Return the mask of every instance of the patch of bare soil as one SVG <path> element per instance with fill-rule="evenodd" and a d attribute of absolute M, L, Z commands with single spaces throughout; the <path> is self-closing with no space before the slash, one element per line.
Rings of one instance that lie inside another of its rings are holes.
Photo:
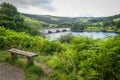
<path fill-rule="evenodd" d="M 48 67 L 46 64 L 35 61 L 34 60 L 35 65 L 40 66 L 42 68 L 45 73 L 45 74 L 49 75 L 52 71 L 52 68 Z M 21 58 L 20 60 L 22 60 L 22 61 L 27 63 L 26 60 Z"/>
<path fill-rule="evenodd" d="M 0 63 L 0 80 L 24 80 L 25 79 L 24 72 L 24 71 L 17 67 L 11 65 L 7 63 Z"/>
<path fill-rule="evenodd" d="M 52 68 L 50 68 L 45 64 L 35 61 L 35 64 L 41 67 L 45 73 L 45 74 L 49 74 L 48 75 L 52 72 Z"/>

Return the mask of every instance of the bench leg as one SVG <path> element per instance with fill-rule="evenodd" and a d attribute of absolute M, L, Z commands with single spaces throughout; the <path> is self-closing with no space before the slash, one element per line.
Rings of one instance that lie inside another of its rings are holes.
<path fill-rule="evenodd" d="M 18 59 L 17 56 L 17 54 L 11 53 L 12 59 L 13 60 Z"/>
<path fill-rule="evenodd" d="M 28 64 L 29 65 L 34 65 L 34 59 L 32 57 L 28 57 L 28 62 L 27 60 Z"/>

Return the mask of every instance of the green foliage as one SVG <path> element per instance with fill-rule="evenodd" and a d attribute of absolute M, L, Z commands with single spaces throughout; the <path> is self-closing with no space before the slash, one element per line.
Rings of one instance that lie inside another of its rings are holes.
<path fill-rule="evenodd" d="M 63 27 L 69 27 L 73 30 L 71 31 L 96 31 L 111 32 L 120 32 L 119 29 L 119 22 L 120 22 L 119 20 L 120 14 L 106 17 L 74 17 L 76 18 L 62 17 L 53 16 L 45 15 L 41 15 L 25 14 L 21 14 L 28 17 L 33 18 L 41 22 L 41 21 L 45 23 L 42 25 L 44 28 L 48 28 Z M 109 27 L 113 28 L 114 29 L 110 29 Z"/>
<path fill-rule="evenodd" d="M 22 49 L 28 51 L 30 51 L 38 53 L 42 52 L 40 53 L 45 53 L 45 55 L 47 55 L 51 54 L 55 52 L 62 52 L 64 49 L 60 43 L 58 42 L 51 42 L 38 36 L 33 37 L 28 34 L 24 33 L 25 32 L 19 33 L 18 33 L 14 31 L 7 29 L 6 29 L 2 27 L 0 27 L 0 33 L 1 31 L 0 36 L 0 48 L 3 49 L 15 48 Z"/>
<path fill-rule="evenodd" d="M 119 22 L 120 22 L 119 20 L 120 14 L 106 17 L 80 17 L 72 18 L 64 17 L 60 17 L 45 15 L 41 15 L 25 14 L 21 14 L 28 17 L 33 18 L 39 21 L 45 22 L 47 24 L 43 24 L 43 27 L 47 28 L 50 27 L 48 28 L 61 27 L 69 27 L 73 30 L 71 31 L 97 31 L 112 32 L 120 32 L 119 29 Z M 110 27 L 114 29 L 110 29 L 106 27 Z"/>
<path fill-rule="evenodd" d="M 18 31 L 20 28 L 20 30 L 24 29 L 23 20 L 20 16 L 19 11 L 18 13 L 16 7 L 11 4 L 4 2 L 0 4 L 0 26 L 5 26 L 7 28 L 12 29 Z"/>
<path fill-rule="evenodd" d="M 116 22 L 117 29 L 118 28 L 120 28 L 120 21 Z"/>
<path fill-rule="evenodd" d="M 62 34 L 58 40 L 59 41 L 62 43 L 70 43 L 73 38 L 74 38 L 73 34 L 69 33 L 70 34 L 63 35 Z"/>
<path fill-rule="evenodd" d="M 34 66 L 30 66 L 24 71 L 27 73 L 31 74 L 31 73 L 35 75 L 39 75 L 43 74 L 43 72 L 42 68 L 41 68 L 37 66 L 33 65 Z"/>
<path fill-rule="evenodd" d="M 48 76 L 44 76 L 44 74 L 43 77 L 48 77 L 45 79 L 50 80 L 119 80 L 120 78 L 120 53 L 120 37 L 119 33 L 117 36 L 106 36 L 106 38 L 104 39 L 94 39 L 90 37 L 80 36 L 75 37 L 69 41 L 69 44 L 62 44 L 58 42 L 54 41 L 49 41 L 38 36 L 33 37 L 28 34 L 21 32 L 23 33 L 18 32 L 20 33 L 7 29 L 3 28 L 5 27 L 0 27 L 0 49 L 6 49 L 15 47 L 16 48 L 21 49 L 38 53 L 42 53 L 44 55 L 39 54 L 38 58 L 36 60 L 39 62 L 44 62 L 48 64 L 49 66 L 53 68 L 53 72 Z M 41 75 L 44 73 L 43 72 L 40 67 L 36 66 L 26 67 L 22 62 L 18 61 L 10 61 L 10 63 L 19 67 L 20 67 L 25 70 L 26 80 L 39 80 L 40 75 Z M 0 51 L 0 61 L 4 62 L 5 61 L 9 61 L 10 58 L 8 58 L 9 56 L 8 52 L 6 52 Z M 45 55 L 47 56 L 42 56 Z"/>
<path fill-rule="evenodd" d="M 7 58 L 3 57 L 5 58 L 5 62 L 6 62 L 10 64 L 18 67 L 24 70 L 26 67 L 26 63 L 23 62 L 16 59 L 12 59 L 11 56 L 12 55 L 9 55 Z M 11 54 L 7 52 L 8 53 L 4 53 L 6 54 Z M 2 53 L 2 55 L 3 55 L 3 54 Z"/>
<path fill-rule="evenodd" d="M 5 28 L 14 30 L 18 32 L 24 32 L 28 33 L 32 35 L 42 35 L 39 31 L 33 28 L 29 27 L 29 25 L 25 23 L 23 17 L 22 18 L 19 12 L 18 12 L 16 7 L 13 5 L 9 3 L 4 2 L 0 4 L 0 26 L 4 26 Z"/>
<path fill-rule="evenodd" d="M 113 19 L 114 22 L 116 22 L 120 21 L 120 18 L 117 18 Z"/>
<path fill-rule="evenodd" d="M 28 25 L 30 29 L 27 29 L 28 33 L 29 33 L 34 36 L 37 35 L 43 36 L 44 38 L 44 34 L 38 30 L 42 30 L 42 28 L 43 28 L 45 23 L 41 21 L 39 21 L 35 19 L 31 18 L 21 15 L 22 18 L 24 18 L 24 23 L 27 27 Z"/>
<path fill-rule="evenodd" d="M 67 23 L 77 22 L 81 20 L 81 21 L 85 21 L 89 19 L 90 18 L 81 18 L 83 17 L 78 18 L 74 18 L 64 17 L 60 17 L 47 15 L 38 15 L 30 14 L 26 14 L 22 13 L 22 15 L 33 18 L 39 21 L 41 21 L 52 24 L 56 24 Z"/>
<path fill-rule="evenodd" d="M 71 31 L 84 31 L 84 30 L 86 26 L 84 23 L 74 23 L 71 29 L 73 30 Z"/>
<path fill-rule="evenodd" d="M 7 51 L 0 50 L 0 62 L 5 62 L 6 60 L 10 55 Z"/>
<path fill-rule="evenodd" d="M 72 40 L 72 44 L 75 46 L 73 48 L 77 51 L 79 51 L 90 48 L 91 47 L 94 45 L 94 40 L 91 38 L 89 37 L 79 36 L 75 38 Z"/>
<path fill-rule="evenodd" d="M 120 65 L 119 66 L 120 59 L 119 61 L 120 55 L 119 57 L 120 43 L 120 35 L 113 37 L 109 36 L 102 40 L 101 39 L 97 39 L 95 40 L 91 38 L 82 36 L 76 37 L 72 40 L 70 44 L 72 45 L 69 49 L 62 54 L 54 55 L 56 56 L 50 59 L 52 60 L 48 61 L 49 65 L 53 67 L 55 71 L 51 74 L 50 79 L 52 78 L 54 80 L 58 79 L 59 80 L 63 79 L 64 80 L 118 80 L 120 79 L 119 74 L 120 76 L 120 69 L 119 71 Z"/>
<path fill-rule="evenodd" d="M 56 56 L 55 57 L 54 55 L 50 61 L 48 61 L 48 65 L 54 68 L 59 66 L 61 63 L 60 59 Z"/>
<path fill-rule="evenodd" d="M 97 31 L 112 32 L 119 32 L 119 24 L 120 20 L 119 22 L 120 13 L 119 15 L 117 15 L 106 17 L 94 17 L 90 19 L 86 22 L 80 22 L 82 21 L 75 23 L 71 23 L 72 27 L 70 26 L 68 27 L 71 27 L 72 31 Z M 114 29 L 109 29 L 112 28 Z"/>

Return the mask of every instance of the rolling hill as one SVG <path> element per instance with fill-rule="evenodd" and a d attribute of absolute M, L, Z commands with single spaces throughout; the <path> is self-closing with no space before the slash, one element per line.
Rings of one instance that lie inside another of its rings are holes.
<path fill-rule="evenodd" d="M 22 15 L 32 18 L 36 19 L 36 20 L 45 22 L 51 24 L 55 24 L 66 23 L 70 23 L 81 22 L 79 21 L 83 22 L 86 22 L 94 17 L 71 17 L 73 18 L 69 17 L 61 17 L 57 16 L 45 15 L 41 15 L 29 14 L 21 13 Z"/>
<path fill-rule="evenodd" d="M 38 15 L 32 14 L 20 13 L 23 15 L 30 18 L 36 19 L 36 20 L 51 24 L 56 24 L 65 23 L 69 23 L 82 22 L 87 22 L 89 21 L 94 22 L 101 22 L 105 20 L 105 19 L 109 20 L 120 21 L 120 14 L 106 17 L 61 17 L 57 16 L 45 15 Z"/>
<path fill-rule="evenodd" d="M 120 32 L 120 14 L 106 17 L 63 17 L 55 16 L 45 15 L 41 15 L 29 14 L 21 13 L 22 16 L 24 16 L 24 19 L 27 24 L 33 28 L 38 29 L 46 28 L 61 27 L 70 27 L 76 31 L 76 30 L 81 31 L 100 31 L 115 32 Z"/>

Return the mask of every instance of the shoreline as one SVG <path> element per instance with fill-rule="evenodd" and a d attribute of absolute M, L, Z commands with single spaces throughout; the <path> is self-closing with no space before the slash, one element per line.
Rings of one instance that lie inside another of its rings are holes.
<path fill-rule="evenodd" d="M 77 31 L 73 30 L 75 31 L 72 30 L 71 32 L 102 32 L 113 33 L 120 33 L 120 32 L 112 31 Z"/>
<path fill-rule="evenodd" d="M 107 31 L 65 31 L 68 32 L 97 32 L 110 33 L 115 33 L 119 34 L 120 32 Z M 60 33 L 65 33 L 63 32 L 51 32 L 53 33 L 48 33 L 45 35 L 50 34 L 52 34 L 57 33 L 55 34 Z"/>

